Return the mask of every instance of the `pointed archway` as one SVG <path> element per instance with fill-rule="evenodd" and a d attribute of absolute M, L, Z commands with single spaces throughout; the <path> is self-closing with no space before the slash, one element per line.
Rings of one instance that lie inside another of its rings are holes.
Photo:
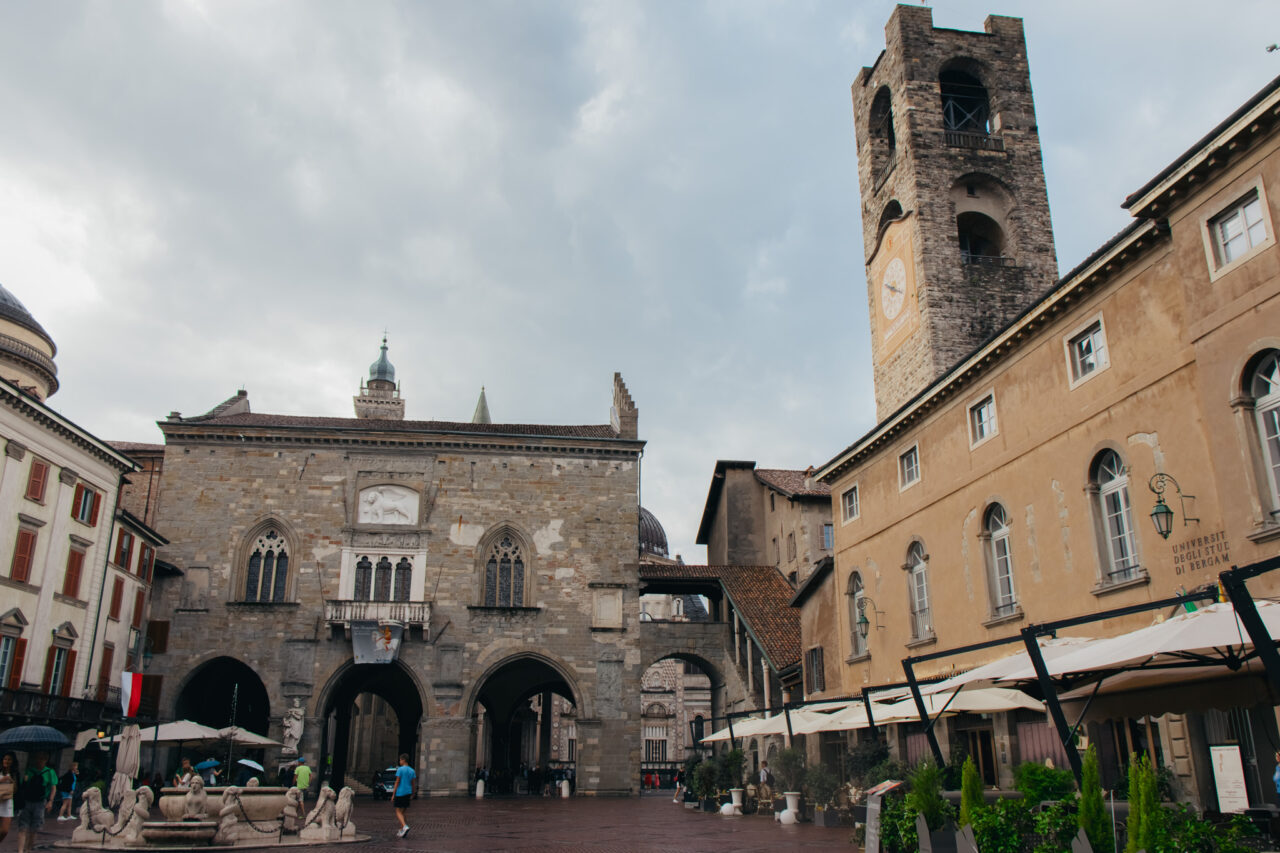
<path fill-rule="evenodd" d="M 416 762 L 419 730 L 424 711 L 420 689 L 411 675 L 399 661 L 387 664 L 347 664 L 331 681 L 322 706 L 324 723 L 321 744 L 321 767 L 328 767 L 331 786 L 338 790 L 351 778 L 367 783 L 374 769 L 395 765 L 398 754 L 409 754 L 412 763 Z"/>
<path fill-rule="evenodd" d="M 268 734 L 270 719 L 270 705 L 267 691 L 261 679 L 252 668 L 238 659 L 226 656 L 214 658 L 191 672 L 179 693 L 175 707 L 175 718 L 189 720 L 217 729 L 235 725 L 262 735 Z"/>

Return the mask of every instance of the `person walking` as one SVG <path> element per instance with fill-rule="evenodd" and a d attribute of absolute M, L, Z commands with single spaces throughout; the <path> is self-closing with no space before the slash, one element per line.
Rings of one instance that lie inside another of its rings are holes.
<path fill-rule="evenodd" d="M 398 759 L 398 766 L 396 772 L 396 783 L 393 794 L 393 804 L 396 817 L 401 826 L 396 835 L 402 839 L 409 833 L 410 828 L 405 819 L 405 810 L 409 807 L 412 797 L 416 795 L 417 790 L 416 781 L 416 773 L 409 765 L 409 755 L 401 754 Z"/>
<path fill-rule="evenodd" d="M 675 794 L 672 801 L 674 803 L 678 803 L 683 792 L 684 784 L 684 772 L 683 768 L 678 768 L 674 777 L 675 785 Z"/>
<path fill-rule="evenodd" d="M 72 809 L 73 799 L 78 789 L 78 780 L 79 772 L 78 763 L 73 761 L 70 767 L 58 782 L 58 790 L 61 803 L 57 821 L 73 820 Z"/>
<path fill-rule="evenodd" d="M 312 769 L 306 762 L 305 757 L 300 757 L 294 772 L 294 786 L 301 790 L 304 802 L 311 782 Z"/>
<path fill-rule="evenodd" d="M 22 804 L 18 816 L 18 853 L 27 853 L 34 850 L 36 833 L 43 827 L 46 812 L 51 812 L 57 792 L 58 777 L 55 771 L 47 766 L 48 752 L 38 751 L 32 754 L 31 761 L 19 789 L 19 794 Z"/>
<path fill-rule="evenodd" d="M 9 751 L 0 756 L 0 842 L 2 842 L 9 832 L 14 814 L 15 797 L 20 776 L 18 761 L 15 752 Z"/>

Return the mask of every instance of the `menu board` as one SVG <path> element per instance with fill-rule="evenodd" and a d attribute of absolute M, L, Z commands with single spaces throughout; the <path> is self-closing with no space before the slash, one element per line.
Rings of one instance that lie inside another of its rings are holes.
<path fill-rule="evenodd" d="M 1248 808 L 1249 804 L 1239 747 L 1235 745 L 1209 746 L 1219 807 L 1221 813 L 1239 813 Z"/>

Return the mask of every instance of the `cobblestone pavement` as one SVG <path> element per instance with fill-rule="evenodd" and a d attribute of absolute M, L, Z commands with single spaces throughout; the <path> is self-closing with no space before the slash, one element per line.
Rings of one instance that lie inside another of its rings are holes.
<path fill-rule="evenodd" d="M 824 828 L 806 824 L 784 827 L 765 816 L 728 817 L 691 811 L 660 794 L 618 799 L 573 798 L 568 800 L 535 798 L 497 799 L 428 798 L 414 801 L 407 815 L 412 830 L 405 840 L 395 837 L 397 826 L 390 803 L 358 798 L 354 817 L 359 833 L 372 836 L 369 842 L 327 848 L 335 853 L 386 853 L 493 851 L 599 853 L 673 853 L 677 851 L 805 851 L 811 853 L 827 851 L 853 852 L 849 828 Z M 68 838 L 75 823 L 49 820 L 38 840 L 40 847 Z M 17 849 L 14 838 L 0 844 L 0 853 Z M 319 847 L 293 847 L 289 850 L 316 851 Z"/>

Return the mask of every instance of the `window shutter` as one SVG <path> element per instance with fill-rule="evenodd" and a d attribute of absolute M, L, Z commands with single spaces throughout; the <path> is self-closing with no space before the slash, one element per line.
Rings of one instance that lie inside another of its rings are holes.
<path fill-rule="evenodd" d="M 105 703 L 111 681 L 111 677 L 113 665 L 114 651 L 114 646 L 106 645 L 103 649 L 103 654 L 97 688 L 97 701 Z"/>
<path fill-rule="evenodd" d="M 153 654 L 162 654 L 167 652 L 167 643 L 170 624 L 168 620 L 153 620 L 148 622 L 146 634 Z"/>
<path fill-rule="evenodd" d="M 21 679 L 24 666 L 27 640 L 19 638 L 16 642 L 12 664 L 12 668 L 7 686 L 6 687 L 11 690 L 18 690 L 21 686 Z"/>
<path fill-rule="evenodd" d="M 79 598 L 79 593 L 83 564 L 85 553 L 74 548 L 69 551 L 62 594 L 75 598 Z"/>
<path fill-rule="evenodd" d="M 63 696 L 69 696 L 74 682 L 74 675 L 77 652 L 74 650 L 69 650 L 67 656 L 62 682 L 58 693 Z"/>
<path fill-rule="evenodd" d="M 52 646 L 47 649 L 45 666 L 41 689 L 42 692 L 49 693 L 51 685 L 53 672 L 56 656 L 56 647 Z"/>
<path fill-rule="evenodd" d="M 36 534 L 33 530 L 19 529 L 11 570 L 11 578 L 16 581 L 27 582 L 30 576 L 30 571 L 35 548 Z"/>
<path fill-rule="evenodd" d="M 49 466 L 37 460 L 32 460 L 31 469 L 26 495 L 28 499 L 39 501 L 43 499 L 49 470 Z"/>
<path fill-rule="evenodd" d="M 145 604 L 145 598 L 146 594 L 144 589 L 139 589 L 136 593 L 131 625 L 135 628 L 140 628 L 142 623 Z"/>
<path fill-rule="evenodd" d="M 95 491 L 93 494 L 90 524 L 90 526 L 96 526 L 98 521 L 101 500 L 102 494 Z"/>
<path fill-rule="evenodd" d="M 83 484 L 77 484 L 75 490 L 73 500 L 71 507 L 71 517 L 80 521 L 80 509 L 82 504 L 85 488 Z"/>
<path fill-rule="evenodd" d="M 120 613 L 124 589 L 123 580 L 117 577 L 114 583 L 110 601 L 109 614 L 110 618 L 118 620 L 120 617 Z"/>

